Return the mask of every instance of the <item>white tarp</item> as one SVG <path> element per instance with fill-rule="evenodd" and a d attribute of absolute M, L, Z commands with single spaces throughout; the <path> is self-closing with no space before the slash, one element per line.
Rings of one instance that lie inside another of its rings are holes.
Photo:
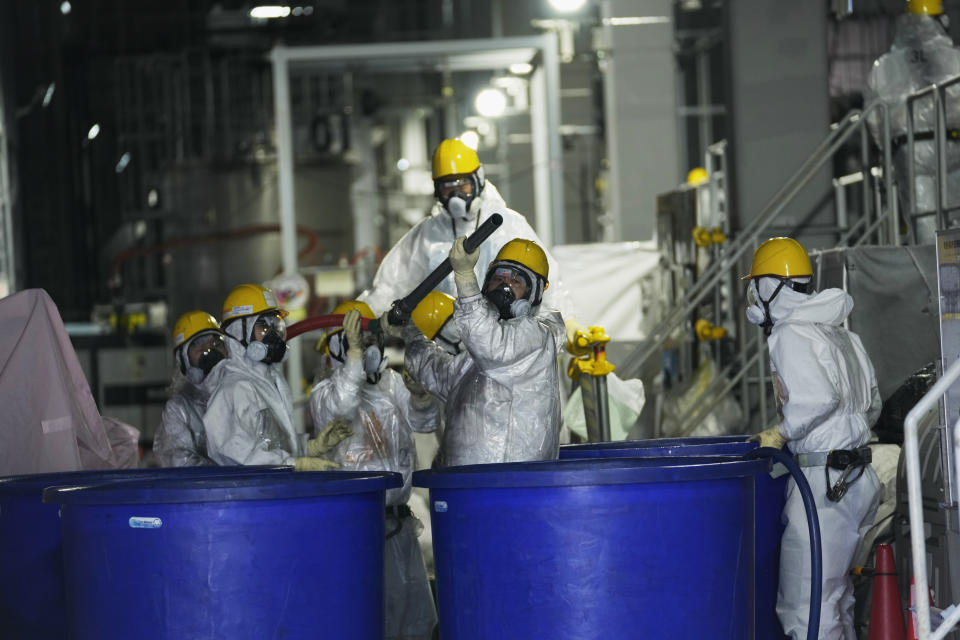
<path fill-rule="evenodd" d="M 661 258 L 653 242 L 620 242 L 556 246 L 550 251 L 561 267 L 563 281 L 573 300 L 579 322 L 585 326 L 602 326 L 614 341 L 638 341 L 644 339 L 644 286 L 642 281 L 656 271 Z"/>
<path fill-rule="evenodd" d="M 115 468 L 121 464 L 113 450 L 88 384 L 55 304 L 44 290 L 34 289 L 20 292 L 0 300 L 0 322 L 5 329 L 0 334 L 0 402 L 4 414 L 0 421 L 0 476 L 44 472 Z"/>

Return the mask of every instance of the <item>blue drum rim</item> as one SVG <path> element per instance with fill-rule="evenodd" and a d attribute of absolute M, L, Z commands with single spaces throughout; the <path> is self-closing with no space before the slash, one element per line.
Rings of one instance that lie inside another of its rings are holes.
<path fill-rule="evenodd" d="M 74 486 L 106 482 L 139 481 L 151 478 L 162 478 L 167 475 L 171 478 L 190 478 L 192 473 L 199 475 L 207 475 L 200 470 L 207 470 L 210 476 L 221 475 L 244 475 L 261 472 L 275 473 L 294 470 L 292 466 L 278 465 L 258 465 L 254 466 L 213 466 L 119 469 L 85 470 L 54 472 L 0 477 L 0 497 L 15 495 L 39 495 L 47 488 L 61 486 Z M 143 474 L 143 478 L 129 477 Z M 191 473 L 183 473 L 186 468 Z"/>
<path fill-rule="evenodd" d="M 299 472 L 287 474 L 256 474 L 173 479 L 125 480 L 100 484 L 47 488 L 43 494 L 43 502 L 69 505 L 123 505 L 257 501 L 308 498 L 376 492 L 402 486 L 401 474 L 387 472 L 341 471 Z"/>
<path fill-rule="evenodd" d="M 639 484 L 682 482 L 748 477 L 770 472 L 771 464 L 768 459 L 746 460 L 739 456 L 706 455 L 683 457 L 651 457 L 645 458 L 615 457 L 487 464 L 418 471 L 414 475 L 413 486 L 431 489 L 477 489 Z"/>
<path fill-rule="evenodd" d="M 591 443 L 581 443 L 560 446 L 562 451 L 592 450 L 606 450 L 610 449 L 617 450 L 665 448 L 681 448 L 687 446 L 714 446 L 728 444 L 748 444 L 749 435 L 726 435 L 724 436 L 715 436 L 688 438 L 668 438 L 637 440 L 614 441 Z M 755 448 L 759 447 L 759 443 L 755 443 Z"/>

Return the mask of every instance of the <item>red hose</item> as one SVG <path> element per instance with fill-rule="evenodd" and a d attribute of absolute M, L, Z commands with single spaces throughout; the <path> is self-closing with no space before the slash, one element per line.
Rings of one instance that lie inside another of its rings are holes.
<path fill-rule="evenodd" d="M 287 340 L 294 338 L 304 333 L 323 328 L 338 328 L 342 326 L 344 314 L 331 314 L 308 318 L 293 324 L 287 327 L 286 334 Z M 361 330 L 367 330 L 370 319 L 366 318 L 361 318 Z"/>

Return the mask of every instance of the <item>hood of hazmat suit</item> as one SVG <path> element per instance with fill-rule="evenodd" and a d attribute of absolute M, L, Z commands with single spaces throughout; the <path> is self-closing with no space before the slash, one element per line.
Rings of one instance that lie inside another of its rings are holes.
<path fill-rule="evenodd" d="M 294 425 L 291 393 L 278 364 L 252 363 L 245 355 L 245 347 L 232 337 L 227 339 L 229 357 L 214 367 L 203 383 L 204 389 L 210 394 L 203 420 L 207 441 L 208 457 L 219 465 L 290 465 L 302 454 Z"/>
<path fill-rule="evenodd" d="M 558 458 L 561 407 L 557 358 L 566 341 L 563 322 L 558 312 L 535 307 L 530 314 L 502 321 L 495 307 L 481 294 L 456 299 L 454 317 L 465 350 L 454 357 L 426 339 L 411 323 L 405 329 L 406 348 L 405 365 L 413 377 L 445 404 L 445 428 L 441 450 L 443 466 L 552 459 Z"/>

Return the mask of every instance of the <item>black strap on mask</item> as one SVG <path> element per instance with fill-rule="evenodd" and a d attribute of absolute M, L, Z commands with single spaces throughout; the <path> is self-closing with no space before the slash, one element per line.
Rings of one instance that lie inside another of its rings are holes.
<path fill-rule="evenodd" d="M 763 329 L 765 337 L 770 335 L 774 324 L 770 312 L 770 305 L 785 285 L 798 293 L 807 294 L 812 293 L 812 281 L 803 283 L 793 281 L 792 279 L 779 276 L 769 275 L 754 278 L 757 298 L 763 306 L 764 312 L 764 320 L 760 325 Z M 759 281 L 760 277 L 770 277 L 779 279 L 779 283 L 769 299 L 765 300 L 761 296 L 759 288 Z"/>

